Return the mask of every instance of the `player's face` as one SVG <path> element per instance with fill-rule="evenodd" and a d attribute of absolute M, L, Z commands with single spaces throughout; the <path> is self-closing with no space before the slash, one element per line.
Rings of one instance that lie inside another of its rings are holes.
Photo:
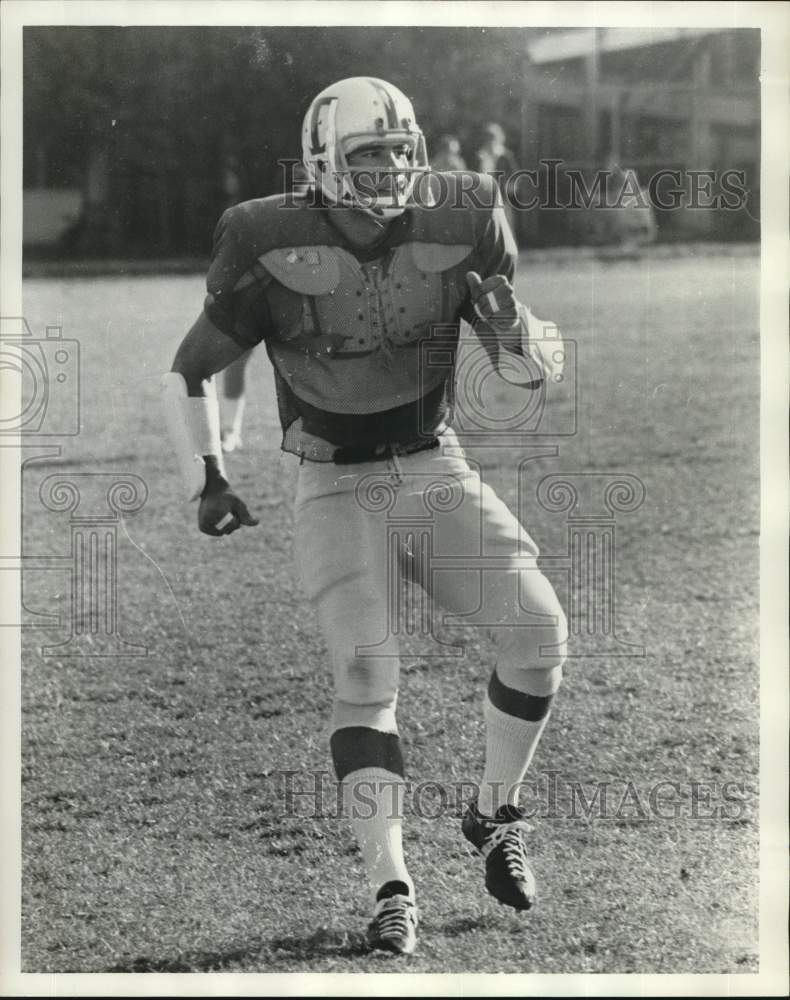
<path fill-rule="evenodd" d="M 412 165 L 413 155 L 412 147 L 408 144 L 372 143 L 347 154 L 346 160 L 352 172 L 353 181 L 358 192 L 363 196 L 390 195 L 404 191 L 407 184 L 407 173 L 398 173 L 399 170 L 406 170 Z"/>

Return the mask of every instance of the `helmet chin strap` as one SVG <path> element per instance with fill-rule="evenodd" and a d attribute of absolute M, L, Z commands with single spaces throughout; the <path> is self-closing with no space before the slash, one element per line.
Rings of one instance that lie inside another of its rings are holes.
<path fill-rule="evenodd" d="M 368 208 L 353 204 L 346 207 L 356 213 L 365 216 L 368 220 L 372 221 L 379 231 L 383 232 L 388 228 L 388 224 L 400 215 L 401 215 L 403 210 L 397 210 L 391 214 L 387 213 L 386 210 Z"/>
<path fill-rule="evenodd" d="M 385 220 L 380 219 L 367 210 L 363 210 L 365 214 L 374 224 L 382 232 L 386 230 L 388 225 L 389 219 Z"/>
<path fill-rule="evenodd" d="M 406 205 L 381 206 L 361 204 L 352 183 L 346 183 L 347 178 L 341 179 L 340 183 L 335 185 L 335 191 L 321 186 L 319 177 L 318 183 L 326 196 L 336 207 L 349 209 L 364 214 L 369 218 L 382 230 L 386 229 L 388 223 L 405 212 Z"/>
<path fill-rule="evenodd" d="M 363 211 L 383 228 L 385 228 L 385 223 L 400 216 L 406 209 L 399 207 L 377 208 L 361 207 L 359 210 Z"/>

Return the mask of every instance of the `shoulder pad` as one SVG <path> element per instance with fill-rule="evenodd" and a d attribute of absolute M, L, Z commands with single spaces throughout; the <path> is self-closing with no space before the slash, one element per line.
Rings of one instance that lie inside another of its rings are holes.
<path fill-rule="evenodd" d="M 268 274 L 292 290 L 311 295 L 325 294 L 336 287 L 340 279 L 340 266 L 337 256 L 338 250 L 329 245 L 336 239 L 321 213 L 314 211 L 301 200 L 288 195 L 277 195 L 241 203 L 227 210 L 221 220 L 227 238 L 234 249 L 233 257 L 240 262 L 233 287 L 237 292 Z"/>
<path fill-rule="evenodd" d="M 477 246 L 498 202 L 498 189 L 493 178 L 488 175 L 464 171 L 427 174 L 428 186 L 421 193 L 421 205 L 412 210 L 413 215 L 409 240 L 426 243 L 460 246 Z"/>
<path fill-rule="evenodd" d="M 237 238 L 247 245 L 255 258 L 273 249 L 307 246 L 326 243 L 327 224 L 320 213 L 311 210 L 303 199 L 297 199 L 289 195 L 274 195 L 237 204 L 225 212 L 223 220 Z"/>
<path fill-rule="evenodd" d="M 447 245 L 429 242 L 416 242 L 411 244 L 412 257 L 418 269 L 423 272 L 430 273 L 438 273 L 443 272 L 457 265 L 472 253 L 474 247 L 470 244 L 457 244 Z"/>
<path fill-rule="evenodd" d="M 313 296 L 327 294 L 336 288 L 340 281 L 340 263 L 338 253 L 334 248 L 325 246 L 299 246 L 291 248 L 274 249 L 260 256 L 259 260 L 273 278 L 286 287 L 299 293 Z"/>
<path fill-rule="evenodd" d="M 494 177 L 488 174 L 464 170 L 440 172 L 428 175 L 427 199 L 434 198 L 439 205 L 445 203 L 456 211 L 462 207 L 489 213 L 495 206 L 497 201 L 498 186 Z M 430 205 L 430 199 L 425 202 Z"/>

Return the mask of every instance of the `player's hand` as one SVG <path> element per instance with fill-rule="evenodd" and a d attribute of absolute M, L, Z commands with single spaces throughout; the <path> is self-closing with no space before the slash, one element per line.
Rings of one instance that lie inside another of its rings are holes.
<path fill-rule="evenodd" d="M 226 486 L 213 490 L 205 491 L 201 499 L 198 512 L 198 523 L 200 531 L 206 534 L 217 537 L 230 534 L 242 526 L 255 526 L 259 524 L 259 520 L 251 516 L 243 501 Z"/>
<path fill-rule="evenodd" d="M 563 370 L 566 353 L 562 337 L 555 323 L 538 319 L 527 307 L 521 305 L 522 332 L 520 342 L 517 346 L 505 345 L 507 349 L 504 356 L 501 352 L 498 359 L 498 372 L 505 380 L 516 386 L 536 389 L 546 380 L 557 383 L 563 381 Z"/>
<path fill-rule="evenodd" d="M 563 372 L 566 353 L 562 337 L 560 331 L 555 323 L 539 319 L 526 307 L 524 313 L 527 329 L 527 339 L 522 342 L 522 346 L 541 370 L 544 378 L 552 382 L 561 382 L 563 378 Z"/>
<path fill-rule="evenodd" d="M 509 280 L 503 275 L 495 275 L 482 280 L 478 273 L 471 271 L 465 275 L 470 292 L 471 302 L 478 316 L 486 323 L 498 330 L 511 330 L 519 324 L 518 303 L 515 292 Z"/>

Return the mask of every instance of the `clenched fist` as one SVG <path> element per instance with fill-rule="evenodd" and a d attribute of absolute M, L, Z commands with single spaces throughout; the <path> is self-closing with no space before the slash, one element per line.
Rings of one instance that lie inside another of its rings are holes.
<path fill-rule="evenodd" d="M 242 525 L 253 526 L 259 525 L 259 520 L 251 516 L 244 502 L 227 487 L 219 487 L 209 491 L 205 491 L 201 499 L 198 511 L 198 525 L 201 532 L 213 536 L 229 535 Z"/>

